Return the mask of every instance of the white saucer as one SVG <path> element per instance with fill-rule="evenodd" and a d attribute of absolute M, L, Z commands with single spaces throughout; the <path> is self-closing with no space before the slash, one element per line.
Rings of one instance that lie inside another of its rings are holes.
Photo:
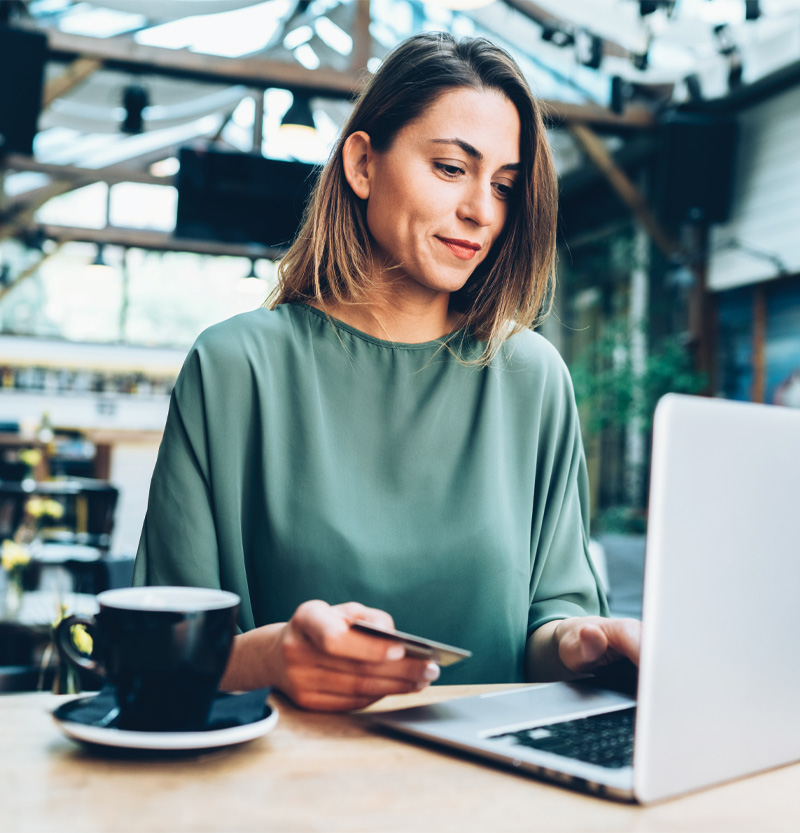
<path fill-rule="evenodd" d="M 127 749 L 172 751 L 216 748 L 247 742 L 262 736 L 271 731 L 278 721 L 278 710 L 273 706 L 269 706 L 270 712 L 264 719 L 244 725 L 215 730 L 188 732 L 153 732 L 122 730 L 116 728 L 94 726 L 61 719 L 53 715 L 55 722 L 65 735 L 76 740 L 106 746 Z"/>

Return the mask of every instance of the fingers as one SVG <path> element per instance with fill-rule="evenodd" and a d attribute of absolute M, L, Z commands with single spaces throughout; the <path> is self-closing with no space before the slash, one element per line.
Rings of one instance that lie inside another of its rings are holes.
<path fill-rule="evenodd" d="M 594 625 L 585 625 L 578 630 L 577 649 L 580 663 L 583 668 L 592 667 L 601 661 L 607 653 L 609 646 L 609 641 L 602 628 Z"/>
<path fill-rule="evenodd" d="M 638 666 L 641 635 L 641 622 L 631 619 L 614 619 L 598 617 L 576 617 L 562 621 L 556 630 L 559 648 L 559 657 L 564 665 L 569 669 L 576 672 L 586 672 L 625 657 Z"/>
<path fill-rule="evenodd" d="M 622 656 L 626 657 L 638 667 L 640 654 L 641 640 L 641 623 L 638 619 L 608 619 L 608 639 L 610 647 Z"/>
<path fill-rule="evenodd" d="M 581 617 L 573 619 L 565 620 L 557 629 L 559 659 L 570 670 L 576 672 L 585 672 L 596 666 L 607 651 L 608 643 L 602 630 Z"/>
<path fill-rule="evenodd" d="M 300 706 L 311 709 L 330 710 L 360 709 L 387 695 L 419 691 L 440 675 L 439 666 L 426 660 L 405 657 L 405 650 L 397 643 L 352 630 L 349 624 L 359 618 L 386 627 L 393 627 L 393 620 L 388 613 L 353 603 L 331 606 L 317 599 L 301 605 L 281 632 L 282 690 Z"/>
<path fill-rule="evenodd" d="M 294 669 L 289 675 L 295 690 L 299 693 L 297 700 L 299 704 L 309 708 L 308 702 L 316 699 L 317 695 L 323 694 L 346 698 L 359 702 L 364 701 L 373 702 L 385 696 L 419 691 L 427 685 L 427 681 L 401 680 L 369 675 L 352 673 L 311 666 L 301 666 Z M 350 706 L 350 708 L 358 708 L 363 706 Z"/>
<path fill-rule="evenodd" d="M 355 659 L 364 662 L 378 663 L 402 658 L 405 654 L 397 650 L 400 646 L 350 629 L 351 622 L 361 618 L 382 626 L 393 627 L 392 617 L 387 613 L 356 603 L 348 603 L 332 607 L 321 601 L 309 601 L 300 606 L 292 618 L 292 623 L 307 640 L 320 652 L 330 656 Z"/>
<path fill-rule="evenodd" d="M 341 611 L 347 620 L 349 624 L 360 619 L 365 620 L 379 626 L 386 628 L 394 628 L 394 621 L 391 615 L 385 611 L 378 609 L 367 607 L 358 603 L 352 602 L 333 606 L 333 610 Z"/>
<path fill-rule="evenodd" d="M 338 656 L 321 651 L 311 642 L 302 638 L 290 638 L 284 641 L 284 655 L 289 666 L 297 665 L 310 666 L 327 671 L 340 672 L 352 675 L 378 677 L 396 681 L 417 683 L 424 680 L 431 681 L 439 677 L 439 667 L 425 659 L 403 658 L 398 660 L 386 659 L 382 656 L 376 663 L 345 656 Z M 386 647 L 382 644 L 382 653 L 386 654 Z"/>

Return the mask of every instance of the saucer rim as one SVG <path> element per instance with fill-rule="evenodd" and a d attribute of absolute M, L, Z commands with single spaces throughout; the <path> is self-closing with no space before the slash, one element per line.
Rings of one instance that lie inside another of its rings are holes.
<path fill-rule="evenodd" d="M 51 711 L 52 718 L 61 731 L 71 739 L 109 747 L 158 751 L 204 749 L 214 748 L 238 744 L 254 740 L 270 732 L 278 722 L 279 713 L 275 706 L 267 704 L 269 711 L 266 717 L 247 724 L 223 728 L 197 731 L 161 732 L 126 730 L 110 727 L 101 727 L 69 720 L 58 716 Z M 91 697 L 76 698 L 69 702 L 90 701 Z"/>

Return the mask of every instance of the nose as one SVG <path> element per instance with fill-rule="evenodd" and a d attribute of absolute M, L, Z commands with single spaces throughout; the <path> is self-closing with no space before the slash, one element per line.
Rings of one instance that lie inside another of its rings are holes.
<path fill-rule="evenodd" d="M 497 209 L 497 201 L 493 193 L 491 182 L 475 181 L 464 191 L 459 209 L 459 215 L 461 219 L 469 220 L 482 227 L 488 226 L 495 220 Z"/>

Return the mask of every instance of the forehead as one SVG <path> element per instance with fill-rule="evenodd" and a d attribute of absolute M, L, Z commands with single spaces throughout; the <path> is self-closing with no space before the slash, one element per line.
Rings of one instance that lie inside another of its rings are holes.
<path fill-rule="evenodd" d="M 444 92 L 427 107 L 421 116 L 409 123 L 399 132 L 396 139 L 421 145 L 437 140 L 456 138 L 471 145 L 481 153 L 487 162 L 502 165 L 520 163 L 520 138 L 521 128 L 519 115 L 515 106 L 502 92 L 490 89 L 456 88 Z M 446 146 L 439 145 L 441 154 Z"/>

